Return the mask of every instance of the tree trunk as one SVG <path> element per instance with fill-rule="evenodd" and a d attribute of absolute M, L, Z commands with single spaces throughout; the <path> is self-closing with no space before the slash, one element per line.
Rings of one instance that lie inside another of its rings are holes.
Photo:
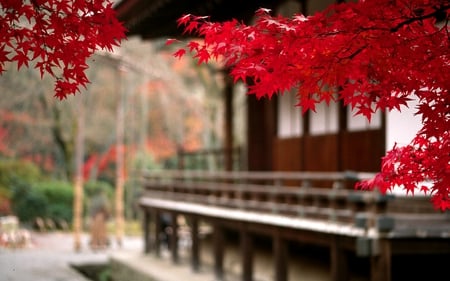
<path fill-rule="evenodd" d="M 79 109 L 77 120 L 77 125 L 75 149 L 75 168 L 74 191 L 73 216 L 74 246 L 75 251 L 81 251 L 81 240 L 82 224 L 83 202 L 83 174 L 82 170 L 84 150 L 84 106 L 82 96 L 78 97 L 79 105 L 78 109 Z"/>
<path fill-rule="evenodd" d="M 124 70 L 119 69 L 119 80 L 120 85 L 118 88 L 120 92 L 119 92 L 117 108 L 116 139 L 116 177 L 115 200 L 115 210 L 116 232 L 116 239 L 119 246 L 121 248 L 123 238 L 124 228 L 124 183 L 125 179 L 124 172 L 124 127 L 124 120 L 125 114 L 124 109 L 125 101 L 124 101 L 126 93 L 123 92 L 124 88 L 123 85 L 124 81 Z"/>

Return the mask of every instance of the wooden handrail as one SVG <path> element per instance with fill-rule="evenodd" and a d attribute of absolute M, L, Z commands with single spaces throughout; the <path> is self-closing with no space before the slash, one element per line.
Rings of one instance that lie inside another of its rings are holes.
<path fill-rule="evenodd" d="M 342 184 L 348 181 L 353 182 L 363 179 L 370 178 L 371 174 L 367 173 L 347 172 L 229 172 L 222 171 L 216 172 L 173 170 L 164 170 L 162 171 L 143 171 L 141 179 L 145 198 L 162 199 L 173 202 L 183 202 L 253 212 L 299 218 L 328 221 L 348 225 L 369 231 L 373 229 L 380 233 L 390 233 L 398 224 L 398 229 L 403 228 L 401 233 L 412 233 L 404 230 L 405 225 L 411 229 L 426 229 L 431 221 L 444 222 L 438 227 L 443 235 L 450 235 L 450 217 L 439 213 L 430 213 L 419 215 L 399 212 L 398 202 L 393 201 L 394 197 L 390 195 L 383 195 L 376 191 L 363 191 L 342 188 Z M 329 188 L 317 187 L 315 182 L 328 182 Z M 396 212 L 390 207 L 391 202 L 395 204 Z M 297 181 L 299 185 L 292 185 L 292 181 Z"/>
<path fill-rule="evenodd" d="M 259 180 L 257 181 L 268 180 L 273 181 L 280 180 L 284 181 L 293 180 L 300 180 L 321 181 L 325 180 L 338 181 L 357 181 L 371 178 L 376 174 L 370 173 L 349 171 L 343 172 L 263 172 L 225 171 L 210 171 L 188 170 L 153 170 L 151 171 L 145 170 L 141 172 L 144 179 L 159 179 L 170 178 L 191 179 L 214 180 L 227 180 L 252 181 Z"/>
<path fill-rule="evenodd" d="M 369 177 L 369 174 L 352 172 L 229 172 L 222 171 L 215 172 L 172 170 L 165 171 L 146 171 L 142 173 L 142 178 L 144 189 L 149 197 L 211 205 L 244 210 L 298 217 L 336 221 L 348 224 L 354 224 L 356 212 L 368 212 L 381 208 L 372 206 L 378 204 L 384 204 L 385 200 L 376 192 L 365 192 L 338 188 L 340 185 L 335 185 L 337 188 L 329 189 L 314 187 L 314 181 L 330 181 L 334 183 L 338 182 L 353 181 Z M 299 186 L 287 186 L 283 183 L 294 180 L 302 182 Z"/>

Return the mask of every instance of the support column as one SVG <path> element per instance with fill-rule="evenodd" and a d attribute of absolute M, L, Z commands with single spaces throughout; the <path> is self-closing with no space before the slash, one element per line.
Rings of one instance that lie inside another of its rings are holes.
<path fill-rule="evenodd" d="M 191 237 L 192 241 L 191 248 L 191 267 L 194 272 L 198 272 L 200 267 L 200 256 L 199 225 L 199 221 L 197 217 L 193 216 L 192 218 L 191 216 Z"/>
<path fill-rule="evenodd" d="M 218 280 L 224 280 L 224 258 L 225 240 L 225 236 L 223 230 L 223 228 L 217 224 L 214 224 L 213 235 L 213 240 L 214 262 L 214 273 L 217 281 Z"/>
<path fill-rule="evenodd" d="M 161 216 L 161 212 L 157 210 L 153 213 L 153 219 L 155 223 L 154 231 L 154 248 L 155 254 L 157 257 L 161 257 L 161 237 L 160 237 L 162 229 Z"/>
<path fill-rule="evenodd" d="M 247 231 L 246 230 L 242 230 L 240 234 L 240 244 L 242 259 L 242 281 L 253 281 L 253 240 L 251 234 Z"/>
<path fill-rule="evenodd" d="M 274 281 L 287 281 L 288 275 L 288 254 L 287 241 L 282 238 L 278 229 L 273 237 L 273 241 L 274 263 Z"/>
<path fill-rule="evenodd" d="M 371 281 L 391 281 L 391 246 L 389 240 L 382 239 L 378 241 L 379 245 L 379 255 L 373 256 L 371 259 Z"/>
<path fill-rule="evenodd" d="M 151 236 L 150 229 L 151 217 L 151 213 L 149 210 L 145 209 L 144 212 L 143 223 L 144 243 L 144 253 L 147 254 L 151 252 Z"/>
<path fill-rule="evenodd" d="M 171 226 L 170 245 L 171 254 L 173 263 L 177 263 L 179 262 L 178 243 L 178 228 L 177 213 L 173 212 L 171 215 Z"/>
<path fill-rule="evenodd" d="M 331 281 L 345 281 L 349 280 L 348 261 L 348 254 L 340 245 L 339 241 L 339 237 L 333 237 L 333 241 L 331 242 L 330 249 L 330 255 L 331 269 L 330 268 L 331 275 Z"/>

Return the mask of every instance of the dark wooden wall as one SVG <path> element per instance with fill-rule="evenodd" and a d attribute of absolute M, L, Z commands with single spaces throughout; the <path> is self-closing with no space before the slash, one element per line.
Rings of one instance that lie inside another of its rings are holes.
<path fill-rule="evenodd" d="M 382 157 L 385 153 L 385 123 L 383 118 L 381 128 L 361 131 L 348 131 L 342 123 L 346 122 L 345 118 L 340 123 L 341 129 L 336 133 L 320 135 L 308 135 L 308 125 L 303 126 L 307 131 L 302 137 L 281 138 L 277 137 L 276 118 L 276 98 L 258 100 L 252 96 L 248 98 L 248 171 L 266 170 L 281 171 L 341 171 L 350 170 L 370 172 L 379 171 Z M 344 107 L 339 115 L 345 116 Z"/>
<path fill-rule="evenodd" d="M 274 169 L 273 154 L 273 138 L 276 133 L 276 117 L 273 104 L 274 103 L 267 99 L 257 99 L 255 96 L 251 95 L 247 97 L 247 149 L 248 153 L 247 158 L 248 171 L 270 171 Z"/>

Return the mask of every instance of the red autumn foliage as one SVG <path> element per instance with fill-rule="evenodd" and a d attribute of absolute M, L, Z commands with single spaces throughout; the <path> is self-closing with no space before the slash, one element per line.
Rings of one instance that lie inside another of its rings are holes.
<path fill-rule="evenodd" d="M 125 29 L 115 16 L 111 1 L 105 0 L 74 0 L 70 1 L 62 0 L 1 0 L 0 5 L 0 75 L 5 69 L 6 63 L 16 62 L 18 68 L 32 66 L 40 71 L 41 76 L 48 74 L 55 78 L 55 96 L 62 99 L 70 94 L 74 94 L 89 82 L 85 72 L 88 66 L 86 61 L 96 50 L 101 49 L 112 50 L 113 46 L 118 46 L 121 40 L 125 38 Z"/>
<path fill-rule="evenodd" d="M 314 110 L 317 103 L 341 100 L 369 119 L 376 110 L 398 110 L 411 99 L 418 99 L 417 114 L 421 114 L 423 126 L 411 143 L 405 147 L 394 147 L 383 159 L 380 173 L 372 180 L 359 183 L 360 188 L 378 188 L 383 192 L 399 187 L 410 193 L 420 190 L 431 193 L 433 205 L 440 210 L 450 209 L 450 81 L 449 77 L 450 69 L 449 50 L 450 34 L 448 26 L 450 5 L 446 0 L 418 0 L 402 1 L 380 0 L 367 0 L 333 5 L 321 12 L 308 17 L 298 14 L 290 18 L 270 15 L 268 9 L 261 9 L 256 12 L 256 19 L 253 25 L 246 25 L 236 20 L 219 23 L 210 21 L 204 17 L 185 15 L 177 23 L 185 28 L 185 33 L 204 38 L 201 44 L 189 44 L 185 47 L 201 62 L 219 58 L 230 69 L 234 80 L 251 81 L 248 87 L 249 93 L 261 97 L 267 97 L 295 88 L 303 111 Z M 176 56 L 184 55 L 184 49 L 177 52 Z"/>

